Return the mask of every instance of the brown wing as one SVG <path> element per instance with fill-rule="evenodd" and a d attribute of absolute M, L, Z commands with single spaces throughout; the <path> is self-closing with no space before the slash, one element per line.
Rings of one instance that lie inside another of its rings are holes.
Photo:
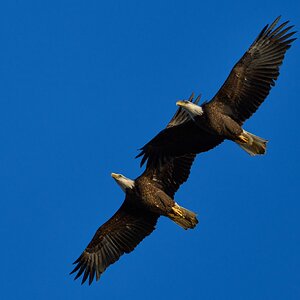
<path fill-rule="evenodd" d="M 255 112 L 268 95 L 271 87 L 275 85 L 275 81 L 279 74 L 279 67 L 282 63 L 286 51 L 290 48 L 291 44 L 295 39 L 289 39 L 296 32 L 289 32 L 293 26 L 286 27 L 288 21 L 275 28 L 280 18 L 279 16 L 270 26 L 267 25 L 261 32 L 248 50 L 233 68 L 229 76 L 221 88 L 212 100 L 206 105 L 216 105 L 223 108 L 226 113 L 241 124 Z"/>
<path fill-rule="evenodd" d="M 172 199 L 182 183 L 183 183 L 187 180 L 190 174 L 190 170 L 195 158 L 196 154 L 187 154 L 180 157 L 171 157 L 166 161 L 162 163 L 157 166 L 147 166 L 146 171 L 140 176 L 146 176 L 152 179 L 153 184 L 162 190 L 169 196 L 170 196 Z"/>
<path fill-rule="evenodd" d="M 82 280 L 82 285 L 89 277 L 89 284 L 91 284 L 96 274 L 96 280 L 98 280 L 107 267 L 115 262 L 125 253 L 129 253 L 148 235 L 154 230 L 157 220 L 159 216 L 135 206 L 127 196 L 119 210 L 105 223 L 98 229 L 93 238 L 82 254 L 74 263 L 76 266 L 70 274 L 77 272 L 75 279 L 79 277 L 84 273 Z"/>
<path fill-rule="evenodd" d="M 154 167 L 162 164 L 171 158 L 186 155 L 184 154 L 192 153 L 196 154 L 207 151 L 215 147 L 224 140 L 216 136 L 214 136 L 200 129 L 189 116 L 187 112 L 179 108 L 165 129 L 158 133 L 156 136 L 140 149 L 141 151 L 137 157 L 142 157 L 141 166 L 147 161 L 147 167 Z M 193 101 L 193 93 L 189 100 L 198 105 L 200 98 L 199 96 Z"/>

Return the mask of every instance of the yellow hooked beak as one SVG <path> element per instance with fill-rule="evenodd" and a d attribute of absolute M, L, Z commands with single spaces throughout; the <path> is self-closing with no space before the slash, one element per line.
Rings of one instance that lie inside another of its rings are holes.
<path fill-rule="evenodd" d="M 111 177 L 115 179 L 117 179 L 119 176 L 119 174 L 113 173 L 111 173 Z"/>
<path fill-rule="evenodd" d="M 180 101 L 182 100 L 176 102 L 177 107 L 178 106 L 181 107 L 185 107 L 186 105 L 186 101 Z"/>

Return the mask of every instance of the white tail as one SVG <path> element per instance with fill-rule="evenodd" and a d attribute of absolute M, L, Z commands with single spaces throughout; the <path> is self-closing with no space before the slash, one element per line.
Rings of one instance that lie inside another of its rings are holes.
<path fill-rule="evenodd" d="M 242 138 L 246 140 L 247 140 L 247 142 L 243 142 L 238 140 L 236 140 L 236 143 L 244 150 L 249 154 L 252 156 L 258 155 L 262 155 L 266 153 L 266 145 L 268 141 L 262 138 L 243 130 L 243 132 L 241 135 Z"/>

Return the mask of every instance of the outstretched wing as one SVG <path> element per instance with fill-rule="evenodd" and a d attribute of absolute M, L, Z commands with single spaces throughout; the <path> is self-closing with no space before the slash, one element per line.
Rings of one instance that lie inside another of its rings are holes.
<path fill-rule="evenodd" d="M 83 273 L 82 284 L 89 278 L 89 284 L 91 284 L 96 274 L 96 280 L 98 280 L 107 267 L 115 262 L 125 253 L 129 253 L 148 235 L 154 230 L 159 215 L 147 211 L 135 206 L 127 197 L 118 211 L 104 224 L 99 228 L 89 244 L 80 256 L 74 263 L 76 266 L 70 274 L 77 272 L 75 279 L 79 278 Z"/>
<path fill-rule="evenodd" d="M 140 149 L 141 151 L 136 157 L 142 157 L 141 166 L 147 161 L 147 168 L 162 165 L 171 158 L 181 156 L 190 153 L 196 154 L 207 151 L 215 147 L 224 140 L 203 131 L 196 125 L 187 112 L 179 108 L 165 129 L 158 133 L 156 136 Z M 189 100 L 197 105 L 201 97 L 199 97 L 193 100 L 193 93 Z"/>
<path fill-rule="evenodd" d="M 279 67 L 282 63 L 285 53 L 290 47 L 295 38 L 289 39 L 296 32 L 289 32 L 293 26 L 286 27 L 288 21 L 275 28 L 280 18 L 279 16 L 270 26 L 265 26 L 248 50 L 233 68 L 229 76 L 221 88 L 212 100 L 206 105 L 215 105 L 224 109 L 225 113 L 230 115 L 236 121 L 241 124 L 255 112 L 270 92 L 271 87 L 275 85 L 275 81 L 279 75 Z"/>

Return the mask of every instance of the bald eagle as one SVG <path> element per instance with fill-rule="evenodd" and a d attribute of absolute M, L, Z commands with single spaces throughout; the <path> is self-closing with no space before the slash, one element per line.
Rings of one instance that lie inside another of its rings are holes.
<path fill-rule="evenodd" d="M 184 122 L 170 126 L 162 131 L 143 147 L 142 146 L 140 154 L 136 157 L 142 156 L 141 165 L 146 161 L 150 164 L 155 165 L 167 157 L 182 155 L 185 153 L 200 153 L 212 149 L 227 139 L 235 142 L 244 150 L 251 155 L 264 154 L 266 150 L 266 140 L 246 131 L 242 127 L 243 123 L 254 113 L 269 94 L 271 87 L 275 85 L 275 81 L 279 75 L 279 67 L 282 63 L 285 53 L 290 47 L 295 38 L 289 38 L 296 32 L 289 32 L 293 26 L 286 27 L 288 21 L 276 27 L 280 17 L 279 17 L 270 25 L 265 26 L 248 50 L 236 64 L 223 85 L 211 101 L 200 106 L 190 101 L 178 101 L 177 105 L 187 111 L 191 118 L 186 118 Z"/>
<path fill-rule="evenodd" d="M 189 176 L 191 167 L 195 157 L 195 154 L 186 154 L 180 157 L 173 158 L 161 166 L 159 170 L 151 167 L 147 167 L 143 174 L 134 180 L 132 180 L 120 174 L 112 173 L 112 176 L 125 193 L 125 200 L 117 212 L 105 223 L 97 230 L 91 241 L 81 255 L 73 264 L 77 264 L 71 274 L 77 272 L 75 279 L 79 278 L 83 273 L 82 284 L 88 279 L 90 285 L 94 278 L 98 280 L 107 267 L 115 262 L 125 253 L 129 253 L 147 236 L 154 230 L 159 216 L 166 216 L 184 229 L 194 228 L 198 222 L 196 214 L 178 205 L 173 199 L 176 192 L 182 183 L 186 181 Z M 189 116 L 183 110 L 179 109 L 171 121 L 173 123 L 179 122 Z"/>

